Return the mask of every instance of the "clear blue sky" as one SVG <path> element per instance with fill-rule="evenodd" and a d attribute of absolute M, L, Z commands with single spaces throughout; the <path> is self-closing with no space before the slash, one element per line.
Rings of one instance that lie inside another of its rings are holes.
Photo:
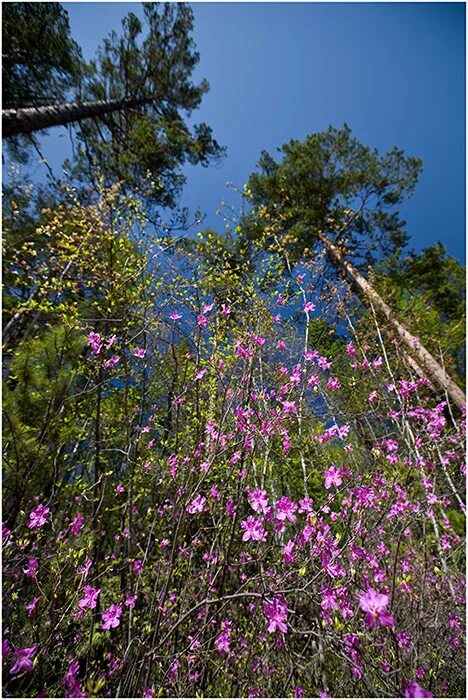
<path fill-rule="evenodd" d="M 385 152 L 395 145 L 422 159 L 424 169 L 414 197 L 402 210 L 416 251 L 440 239 L 452 254 L 464 262 L 465 248 L 465 3 L 193 3 L 195 22 L 194 36 L 201 58 L 196 77 L 206 77 L 212 87 L 194 118 L 212 125 L 216 139 L 228 148 L 228 156 L 219 168 L 190 168 L 182 203 L 193 210 L 198 207 L 208 215 L 204 223 L 222 230 L 224 221 L 215 213 L 222 199 L 238 205 L 240 201 L 225 188 L 227 180 L 242 188 L 264 148 L 271 152 L 290 138 L 304 139 L 307 134 L 347 122 L 360 140 Z M 119 30 L 121 19 L 129 10 L 141 15 L 141 3 L 63 3 L 69 13 L 72 35 L 82 47 L 86 59 L 92 57 L 99 42 L 112 29 Z M 64 153 L 65 129 L 55 129 L 44 142 L 44 154 L 56 165 Z"/>

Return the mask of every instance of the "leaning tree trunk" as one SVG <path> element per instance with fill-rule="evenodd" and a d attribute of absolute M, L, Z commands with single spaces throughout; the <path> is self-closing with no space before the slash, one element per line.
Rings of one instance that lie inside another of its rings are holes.
<path fill-rule="evenodd" d="M 418 339 L 405 329 L 403 325 L 397 320 L 390 308 L 372 286 L 344 256 L 340 249 L 330 241 L 324 233 L 319 230 L 318 235 L 332 261 L 337 267 L 345 272 L 348 278 L 361 292 L 363 297 L 373 303 L 376 309 L 387 321 L 390 326 L 397 334 L 405 345 L 408 353 L 426 373 L 428 379 L 434 384 L 442 388 L 460 410 L 466 403 L 466 398 L 464 393 L 425 347 L 420 343 Z"/>
<path fill-rule="evenodd" d="M 2 110 L 2 121 L 3 137 L 10 137 L 29 134 L 39 130 L 58 125 L 63 125 L 88 118 L 97 117 L 113 112 L 138 106 L 153 101 L 149 98 L 136 99 L 130 98 L 125 99 L 64 103 L 54 105 Z"/>

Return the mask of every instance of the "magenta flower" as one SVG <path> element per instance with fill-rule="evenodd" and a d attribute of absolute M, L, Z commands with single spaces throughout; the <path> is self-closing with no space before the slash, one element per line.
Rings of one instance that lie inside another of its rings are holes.
<path fill-rule="evenodd" d="M 7 540 L 11 533 L 11 530 L 8 528 L 2 523 L 2 541 L 4 542 Z"/>
<path fill-rule="evenodd" d="M 120 618 L 122 611 L 122 606 L 120 605 L 113 604 L 106 610 L 102 612 L 102 620 L 103 622 L 101 630 L 105 631 L 118 627 L 120 624 Z"/>
<path fill-rule="evenodd" d="M 229 654 L 230 648 L 231 640 L 229 636 L 230 626 L 224 628 L 222 632 L 216 638 L 215 642 L 216 648 L 220 654 Z"/>
<path fill-rule="evenodd" d="M 423 688 L 415 681 L 408 681 L 404 679 L 402 684 L 403 696 L 409 698 L 424 698 L 433 697 L 433 694 L 429 691 Z"/>
<path fill-rule="evenodd" d="M 24 574 L 30 578 L 34 578 L 36 575 L 38 568 L 39 564 L 38 563 L 38 559 L 34 557 L 28 559 L 28 567 L 27 569 L 23 569 Z"/>
<path fill-rule="evenodd" d="M 169 318 L 174 321 L 179 320 L 181 317 L 182 319 L 182 314 L 181 314 L 177 312 L 173 312 L 169 313 Z"/>
<path fill-rule="evenodd" d="M 48 508 L 40 504 L 29 515 L 29 521 L 28 528 L 31 529 L 43 526 L 47 521 L 47 517 L 50 511 Z"/>
<path fill-rule="evenodd" d="M 332 465 L 328 470 L 324 472 L 324 485 L 327 490 L 333 486 L 340 486 L 342 483 L 341 470 Z"/>
<path fill-rule="evenodd" d="M 124 488 L 122 484 L 118 484 L 115 489 L 116 493 L 119 495 L 123 493 L 125 489 Z"/>
<path fill-rule="evenodd" d="M 84 575 L 84 581 L 88 577 L 90 569 L 92 565 L 92 560 L 88 558 L 83 566 L 79 567 L 78 566 L 77 572 Z"/>
<path fill-rule="evenodd" d="M 95 355 L 99 354 L 102 348 L 102 343 L 101 338 L 99 334 L 94 332 L 90 332 L 86 340 L 86 342 L 90 345 L 92 353 Z"/>
<path fill-rule="evenodd" d="M 249 502 L 253 510 L 260 513 L 266 513 L 268 509 L 268 497 L 266 491 L 255 488 L 254 492 L 250 495 Z"/>
<path fill-rule="evenodd" d="M 22 672 L 29 672 L 33 671 L 33 659 L 35 655 L 37 650 L 37 646 L 35 645 L 28 648 L 19 648 L 14 650 L 15 658 L 15 662 L 10 670 L 10 674 L 16 674 Z"/>
<path fill-rule="evenodd" d="M 142 570 L 143 566 L 143 562 L 141 559 L 137 559 L 133 562 L 132 567 L 132 569 L 134 573 L 138 573 Z"/>
<path fill-rule="evenodd" d="M 133 594 L 130 592 L 126 592 L 125 597 L 124 605 L 132 610 L 135 606 L 137 598 L 137 594 Z"/>
<path fill-rule="evenodd" d="M 285 600 L 281 597 L 277 597 L 273 599 L 271 603 L 264 603 L 263 610 L 268 622 L 267 630 L 272 633 L 278 630 L 283 633 L 287 633 L 287 626 L 286 621 L 288 612 Z"/>
<path fill-rule="evenodd" d="M 202 314 L 199 314 L 197 317 L 197 324 L 201 327 L 205 328 L 208 324 L 209 323 L 207 318 Z"/>
<path fill-rule="evenodd" d="M 78 513 L 77 514 L 74 519 L 70 526 L 70 529 L 73 535 L 77 536 L 83 527 L 85 520 L 84 516 L 82 514 Z"/>
<path fill-rule="evenodd" d="M 63 685 L 68 692 L 68 697 L 78 698 L 87 697 L 86 693 L 81 691 L 80 680 L 76 677 L 79 672 L 79 661 L 75 661 L 70 664 L 67 672 L 62 681 Z"/>
<path fill-rule="evenodd" d="M 144 358 L 146 354 L 146 350 L 142 348 L 134 348 L 133 353 L 134 356 L 138 358 Z"/>
<path fill-rule="evenodd" d="M 103 367 L 104 369 L 111 368 L 115 366 L 119 363 L 120 359 L 117 355 L 112 355 L 110 358 L 103 363 Z"/>
<path fill-rule="evenodd" d="M 241 527 L 244 531 L 242 538 L 243 541 L 253 540 L 256 541 L 266 541 L 266 532 L 263 527 L 262 522 L 252 516 L 248 516 L 248 518 L 240 523 Z"/>
<path fill-rule="evenodd" d="M 187 512 L 191 514 L 199 513 L 203 512 L 207 498 L 198 494 L 187 507 Z"/>
<path fill-rule="evenodd" d="M 293 513 L 297 510 L 297 506 L 295 503 L 285 496 L 283 496 L 275 503 L 276 509 L 276 519 L 280 521 L 284 522 L 288 520 L 293 523 L 296 522 L 296 517 Z"/>
<path fill-rule="evenodd" d="M 93 587 L 89 585 L 85 585 L 83 591 L 83 596 L 78 602 L 78 607 L 83 610 L 86 608 L 95 609 L 97 605 L 97 600 L 100 593 L 101 589 Z"/>
<path fill-rule="evenodd" d="M 378 593 L 370 587 L 366 592 L 359 595 L 359 603 L 362 610 L 366 612 L 365 619 L 366 622 L 371 629 L 376 628 L 377 622 L 384 626 L 392 627 L 394 623 L 393 617 L 386 609 L 389 602 L 389 596 L 386 594 Z"/>
<path fill-rule="evenodd" d="M 338 379 L 331 377 L 330 376 L 327 382 L 327 388 L 332 391 L 340 389 L 342 385 L 341 384 Z"/>
<path fill-rule="evenodd" d="M 28 612 L 28 616 L 31 616 L 32 614 L 35 610 L 40 599 L 40 596 L 35 596 L 31 603 L 25 604 L 25 608 Z"/>
<path fill-rule="evenodd" d="M 286 564 L 293 563 L 295 560 L 295 556 L 292 552 L 292 551 L 294 547 L 294 543 L 291 539 L 284 547 L 283 549 L 283 553 L 284 563 Z"/>

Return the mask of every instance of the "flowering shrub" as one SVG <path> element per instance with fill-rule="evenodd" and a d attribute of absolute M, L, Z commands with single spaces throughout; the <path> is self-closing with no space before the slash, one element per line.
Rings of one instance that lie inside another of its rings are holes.
<path fill-rule="evenodd" d="M 400 357 L 398 345 L 376 333 L 366 338 L 322 319 L 309 299 L 314 292 L 314 276 L 260 293 L 253 288 L 243 296 L 216 270 L 198 281 L 174 268 L 138 278 L 142 260 L 135 254 L 133 271 L 125 249 L 121 265 L 102 277 L 95 311 L 82 318 L 100 318 L 92 327 L 76 316 L 68 333 L 53 335 L 56 354 L 48 382 L 33 403 L 61 392 L 66 399 L 50 400 L 41 433 L 37 411 L 30 417 L 29 444 L 7 440 L 7 459 L 18 459 L 17 489 L 3 529 L 4 605 L 3 632 L 4 696 L 9 697 L 184 697 L 199 696 L 236 697 L 403 697 L 464 696 L 465 581 L 463 560 L 464 480 L 464 420 Z M 51 358 L 47 334 L 32 347 L 36 357 Z M 118 283 L 131 275 L 139 280 L 137 288 L 117 295 Z M 114 232 L 114 264 L 121 240 Z M 20 357 L 10 367 L 20 377 Z"/>

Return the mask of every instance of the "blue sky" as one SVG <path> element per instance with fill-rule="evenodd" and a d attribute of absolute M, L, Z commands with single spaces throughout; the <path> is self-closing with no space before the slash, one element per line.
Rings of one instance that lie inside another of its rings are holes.
<path fill-rule="evenodd" d="M 261 149 L 272 151 L 291 138 L 304 139 L 307 134 L 348 123 L 357 138 L 384 153 L 395 145 L 423 160 L 423 172 L 415 194 L 402 211 L 416 251 L 440 239 L 452 255 L 465 260 L 465 3 L 329 3 L 193 3 L 195 26 L 194 36 L 201 58 L 195 77 L 206 77 L 212 87 L 195 116 L 196 121 L 205 121 L 213 127 L 215 136 L 229 151 L 223 165 L 209 169 L 187 168 L 189 180 L 181 203 L 193 209 L 199 208 L 207 214 L 204 224 L 221 230 L 225 223 L 216 213 L 222 199 L 239 207 L 239 199 L 225 187 L 228 181 L 241 188 L 256 165 Z M 119 30 L 121 19 L 129 10 L 141 15 L 141 3 L 90 3 L 63 3 L 69 13 L 72 35 L 82 47 L 86 58 L 91 58 L 99 42 L 112 29 Z M 64 129 L 58 128 L 44 140 L 44 154 L 56 166 L 66 151 Z"/>

